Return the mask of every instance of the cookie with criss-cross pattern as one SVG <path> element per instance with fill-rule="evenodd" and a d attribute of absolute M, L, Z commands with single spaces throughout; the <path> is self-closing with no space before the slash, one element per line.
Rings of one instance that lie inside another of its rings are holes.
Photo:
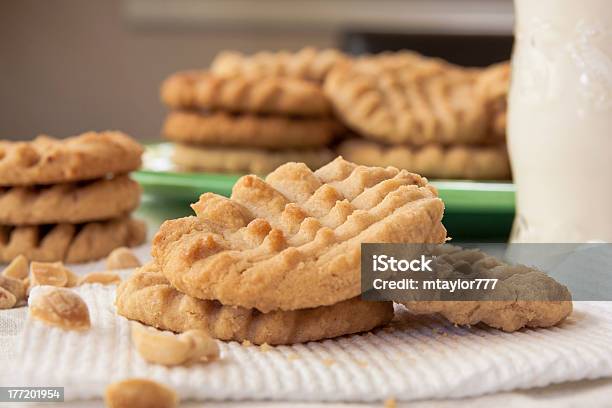
<path fill-rule="evenodd" d="M 169 114 L 164 124 L 163 133 L 165 137 L 175 142 L 208 146 L 250 148 L 260 148 L 277 150 L 288 149 L 298 149 L 325 147 L 338 135 L 343 131 L 342 125 L 330 118 L 293 118 L 282 116 L 261 116 L 249 114 L 233 115 L 225 112 L 201 113 L 176 111 Z"/>
<path fill-rule="evenodd" d="M 89 132 L 63 139 L 57 139 L 46 136 L 40 136 L 31 141 L 25 142 L 0 141 L 0 186 L 43 185 L 101 178 L 109 174 L 122 174 L 138 169 L 141 164 L 141 156 L 143 152 L 142 146 L 122 132 L 108 131 L 104 132 Z"/>
<path fill-rule="evenodd" d="M 182 144 L 175 144 L 172 160 L 181 170 L 194 171 L 240 173 L 253 173 L 263 175 L 269 173 L 282 164 L 289 162 L 302 162 L 313 168 L 318 168 L 330 162 L 334 156 L 332 152 L 326 148 L 271 150 L 266 149 L 252 148 L 201 146 Z"/>
<path fill-rule="evenodd" d="M 511 172 L 507 150 L 505 145 L 467 146 L 458 145 L 452 146 L 445 146 L 434 144 L 417 147 L 406 145 L 385 145 L 366 140 L 353 139 L 345 141 L 338 146 L 337 151 L 347 159 L 356 163 L 372 166 L 393 166 L 433 178 L 464 179 L 502 180 L 510 178 Z"/>
<path fill-rule="evenodd" d="M 144 243 L 146 236 L 146 227 L 143 221 L 126 217 L 106 221 L 94 222 L 82 224 L 61 224 L 13 227 L 13 226 L 0 225 L 0 261 L 9 262 L 19 255 L 24 255 L 30 260 L 47 262 L 62 261 L 69 263 L 79 263 L 99 259 L 109 254 L 113 249 L 124 246 L 134 246 Z"/>
<path fill-rule="evenodd" d="M 472 296 L 458 300 L 424 300 L 402 302 L 412 313 L 425 314 L 439 313 L 452 323 L 464 325 L 474 325 L 481 322 L 495 328 L 510 332 L 526 327 L 548 327 L 556 325 L 570 315 L 573 308 L 571 295 L 567 287 L 557 282 L 546 274 L 532 267 L 521 265 L 509 265 L 478 250 L 468 250 L 449 245 L 436 246 L 432 252 L 438 262 L 442 261 L 453 266 L 446 276 L 438 276 L 450 280 L 471 278 L 494 279 L 496 283 L 492 290 L 472 291 Z M 470 276 L 465 276 L 467 270 Z"/>
<path fill-rule="evenodd" d="M 299 343 L 318 340 L 367 331 L 389 322 L 393 316 L 393 306 L 391 302 L 368 302 L 353 298 L 333 305 L 292 311 L 275 311 L 268 313 L 262 313 L 256 310 L 223 305 L 218 301 L 197 299 L 184 294 L 173 288 L 155 264 L 148 264 L 136 272 L 120 285 L 117 291 L 116 305 L 118 314 L 161 329 L 182 332 L 193 329 L 205 330 L 210 336 L 223 340 L 248 341 L 255 344 L 266 343 L 272 345 Z"/>
<path fill-rule="evenodd" d="M 502 142 L 505 141 L 507 122 L 507 102 L 510 85 L 511 68 L 509 62 L 504 62 L 487 67 L 479 77 L 476 86 L 479 97 L 484 99 L 488 113 L 489 123 L 489 128 L 488 132 L 496 139 Z"/>
<path fill-rule="evenodd" d="M 335 67 L 326 77 L 324 88 L 336 111 L 345 124 L 361 135 L 370 139 L 391 144 L 405 143 L 419 146 L 434 143 L 447 145 L 487 143 L 490 139 L 488 128 L 490 120 L 487 94 L 478 90 L 477 83 L 482 71 L 454 66 L 439 60 L 424 57 L 414 53 L 399 52 L 361 58 L 351 63 Z"/>
<path fill-rule="evenodd" d="M 37 186 L 0 187 L 0 224 L 13 225 L 32 225 L 66 223 L 76 224 L 91 221 L 102 220 L 120 217 L 129 213 L 137 208 L 140 202 L 141 189 L 137 182 L 131 179 L 126 174 L 112 178 L 106 178 L 89 181 Z"/>
<path fill-rule="evenodd" d="M 203 194 L 193 208 L 198 216 L 166 221 L 154 237 L 152 253 L 160 269 L 172 286 L 194 298 L 216 300 L 227 306 L 240 306 L 248 309 L 255 308 L 265 313 L 275 310 L 293 310 L 332 305 L 360 295 L 360 249 L 363 242 L 443 243 L 446 238 L 446 231 L 441 222 L 444 206 L 434 189 L 421 176 L 391 167 L 386 168 L 359 166 L 339 158 L 314 172 L 302 163 L 287 163 L 269 174 L 264 180 L 252 175 L 242 177 L 234 186 L 231 199 L 210 193 Z"/>
<path fill-rule="evenodd" d="M 331 115 L 331 105 L 319 85 L 295 78 L 264 77 L 236 75 L 228 76 L 220 75 L 205 71 L 188 71 L 174 74 L 165 80 L 161 88 L 161 98 L 166 105 L 174 109 L 203 109 L 213 111 L 241 112 L 245 113 L 287 115 L 319 117 Z"/>
<path fill-rule="evenodd" d="M 335 49 L 324 49 L 320 50 L 312 47 L 306 47 L 296 52 L 283 51 L 273 52 L 264 51 L 249 55 L 233 51 L 224 51 L 217 55 L 211 65 L 211 71 L 223 75 L 239 75 L 277 77 L 290 77 L 322 82 L 333 67 L 349 60 L 348 56 Z"/>

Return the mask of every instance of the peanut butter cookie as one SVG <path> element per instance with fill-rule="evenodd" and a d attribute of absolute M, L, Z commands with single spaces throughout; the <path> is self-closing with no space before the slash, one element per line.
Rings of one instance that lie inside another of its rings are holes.
<path fill-rule="evenodd" d="M 348 160 L 364 165 L 373 166 L 393 166 L 433 178 L 464 179 L 502 180 L 510 178 L 510 167 L 508 155 L 505 145 L 491 146 L 452 146 L 446 147 L 436 144 L 419 147 L 413 147 L 406 145 L 387 146 L 374 142 L 356 139 L 345 141 L 338 146 L 338 152 Z"/>
<path fill-rule="evenodd" d="M 122 174 L 138 169 L 141 164 L 142 147 L 135 141 L 123 133 L 110 131 L 100 133 L 90 132 L 64 139 L 57 139 L 46 136 L 39 136 L 32 141 L 24 142 L 0 141 L 0 186 L 14 186 L 51 184 L 94 179 L 103 177 L 109 174 Z"/>
<path fill-rule="evenodd" d="M 342 132 L 342 126 L 333 120 L 326 118 L 306 118 L 298 119 L 281 116 L 233 115 L 222 112 L 217 112 L 206 114 L 179 111 L 170 113 L 167 117 L 162 131 L 165 137 L 175 142 L 216 146 L 221 147 L 226 146 L 274 149 L 307 148 L 323 147 L 328 145 L 334 137 Z"/>
<path fill-rule="evenodd" d="M 226 75 L 242 75 L 266 77 L 289 77 L 303 79 L 318 82 L 322 82 L 333 67 L 348 60 L 348 56 L 334 49 L 325 49 L 321 50 L 311 47 L 306 47 L 296 52 L 283 51 L 273 52 L 264 51 L 249 55 L 233 51 L 224 51 L 217 55 L 211 65 L 211 70 L 217 74 Z"/>
<path fill-rule="evenodd" d="M 479 77 L 477 83 L 477 91 L 481 97 L 485 100 L 489 121 L 489 128 L 488 132 L 499 141 L 504 141 L 506 136 L 507 116 L 507 101 L 509 92 L 511 69 L 509 62 L 503 62 L 486 68 Z"/>
<path fill-rule="evenodd" d="M 450 263 L 455 265 L 462 263 L 462 268 L 475 272 L 479 278 L 498 279 L 495 290 L 483 296 L 482 300 L 438 301 L 418 301 L 402 302 L 412 313 L 423 314 L 439 313 L 452 323 L 464 325 L 474 325 L 481 322 L 495 328 L 510 332 L 515 331 L 523 327 L 549 327 L 557 324 L 571 314 L 573 306 L 571 294 L 567 288 L 544 273 L 534 268 L 521 265 L 508 265 L 478 250 L 463 250 L 458 247 L 447 245 L 439 247 L 438 258 L 443 257 Z"/>
<path fill-rule="evenodd" d="M 476 83 L 481 71 L 462 68 L 410 53 L 398 53 L 362 58 L 352 63 L 336 67 L 328 75 L 325 82 L 325 90 L 336 111 L 347 125 L 363 136 L 379 141 L 390 143 L 408 143 L 414 145 L 437 144 L 469 144 L 486 142 L 489 138 L 487 130 L 489 120 L 485 96 L 476 90 Z"/>
<path fill-rule="evenodd" d="M 267 150 L 254 148 L 204 147 L 182 144 L 175 144 L 172 157 L 173 161 L 179 168 L 189 171 L 244 173 L 266 174 L 283 164 L 289 162 L 305 162 L 309 167 L 318 168 L 330 162 L 334 156 L 330 150 L 323 148 L 300 150 L 293 149 L 287 150 Z"/>
<path fill-rule="evenodd" d="M 391 167 L 385 168 L 359 166 L 339 158 L 314 172 L 302 163 L 286 163 L 263 179 L 251 175 L 242 177 L 234 186 L 230 199 L 209 193 L 203 194 L 193 208 L 198 216 L 166 221 L 154 238 L 152 253 L 161 270 L 172 285 L 185 294 L 202 299 L 219 300 L 223 305 L 257 309 L 265 313 L 275 310 L 292 310 L 331 305 L 358 296 L 360 292 L 360 243 L 371 242 L 443 243 L 446 238 L 446 231 L 441 223 L 444 207 L 435 190 L 420 176 Z"/>
<path fill-rule="evenodd" d="M 142 221 L 125 217 L 107 221 L 86 223 L 77 225 L 69 224 L 56 224 L 45 226 L 26 226 L 18 227 L 0 226 L 0 261 L 8 262 L 20 255 L 25 255 L 29 260 L 47 262 L 62 261 L 69 263 L 79 263 L 99 259 L 109 254 L 113 249 L 123 246 L 134 246 L 143 243 L 146 237 L 146 227 Z"/>
<path fill-rule="evenodd" d="M 248 341 L 254 344 L 264 344 L 275 345 L 299 343 L 337 337 L 343 335 L 367 331 L 389 322 L 393 316 L 393 307 L 391 302 L 368 302 L 355 298 L 343 301 L 333 305 L 292 311 L 273 311 L 269 313 L 262 313 L 254 309 L 226 306 L 217 301 L 197 299 L 184 294 L 175 289 L 157 269 L 156 265 L 148 264 L 121 284 L 117 292 L 116 305 L 118 313 L 127 318 L 161 329 L 182 332 L 194 329 L 204 330 L 212 337 L 223 340 Z"/>
<path fill-rule="evenodd" d="M 86 182 L 56 184 L 45 186 L 25 186 L 0 188 L 0 224 L 13 225 L 32 225 L 66 223 L 74 224 L 120 217 L 136 209 L 139 205 L 141 190 L 140 186 L 126 175 L 122 175 L 110 179 L 104 178 Z"/>
<path fill-rule="evenodd" d="M 331 106 L 320 87 L 307 81 L 290 78 L 265 78 L 241 76 L 223 76 L 204 71 L 177 72 L 162 83 L 161 94 L 162 101 L 172 109 L 200 109 L 262 114 L 273 114 L 321 117 L 331 115 Z"/>

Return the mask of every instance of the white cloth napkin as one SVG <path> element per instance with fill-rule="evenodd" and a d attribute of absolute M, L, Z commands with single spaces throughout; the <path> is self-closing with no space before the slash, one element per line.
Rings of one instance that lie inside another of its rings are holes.
<path fill-rule="evenodd" d="M 222 358 L 216 362 L 172 368 L 146 363 L 131 344 L 129 321 L 115 314 L 114 305 L 115 286 L 85 285 L 76 289 L 89 306 L 93 328 L 86 333 L 68 332 L 29 319 L 24 330 L 17 365 L 20 369 L 13 385 L 64 386 L 67 400 L 99 398 L 109 383 L 128 377 L 149 377 L 175 388 L 183 399 L 210 400 L 279 400 L 372 402 L 393 398 L 400 400 L 467 397 L 515 389 L 538 387 L 561 382 L 612 376 L 612 302 L 576 302 L 574 314 L 559 327 L 536 330 L 523 330 L 511 334 L 484 327 L 455 327 L 438 317 L 415 317 L 400 309 L 393 329 L 380 329 L 373 332 L 306 344 L 276 347 L 266 350 L 256 346 L 245 347 L 235 342 L 221 343 Z"/>

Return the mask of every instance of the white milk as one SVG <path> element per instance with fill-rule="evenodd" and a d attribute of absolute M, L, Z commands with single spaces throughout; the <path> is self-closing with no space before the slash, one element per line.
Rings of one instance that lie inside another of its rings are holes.
<path fill-rule="evenodd" d="M 612 242 L 612 0 L 515 0 L 516 18 L 516 41 L 513 59 L 513 75 L 510 95 L 508 141 L 517 192 L 517 216 L 511 238 L 513 242 L 583 242 L 597 240 Z"/>

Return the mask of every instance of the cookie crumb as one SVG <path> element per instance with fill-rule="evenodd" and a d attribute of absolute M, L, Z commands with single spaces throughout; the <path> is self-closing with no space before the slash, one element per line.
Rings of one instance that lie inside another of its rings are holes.
<path fill-rule="evenodd" d="M 367 367 L 368 365 L 368 363 L 366 361 L 362 360 L 355 360 L 356 363 L 361 367 Z"/>
<path fill-rule="evenodd" d="M 251 347 L 253 344 L 248 340 L 243 340 L 241 344 L 244 347 Z"/>
<path fill-rule="evenodd" d="M 291 361 L 299 360 L 300 358 L 300 356 L 294 353 L 287 355 L 287 359 Z"/>

